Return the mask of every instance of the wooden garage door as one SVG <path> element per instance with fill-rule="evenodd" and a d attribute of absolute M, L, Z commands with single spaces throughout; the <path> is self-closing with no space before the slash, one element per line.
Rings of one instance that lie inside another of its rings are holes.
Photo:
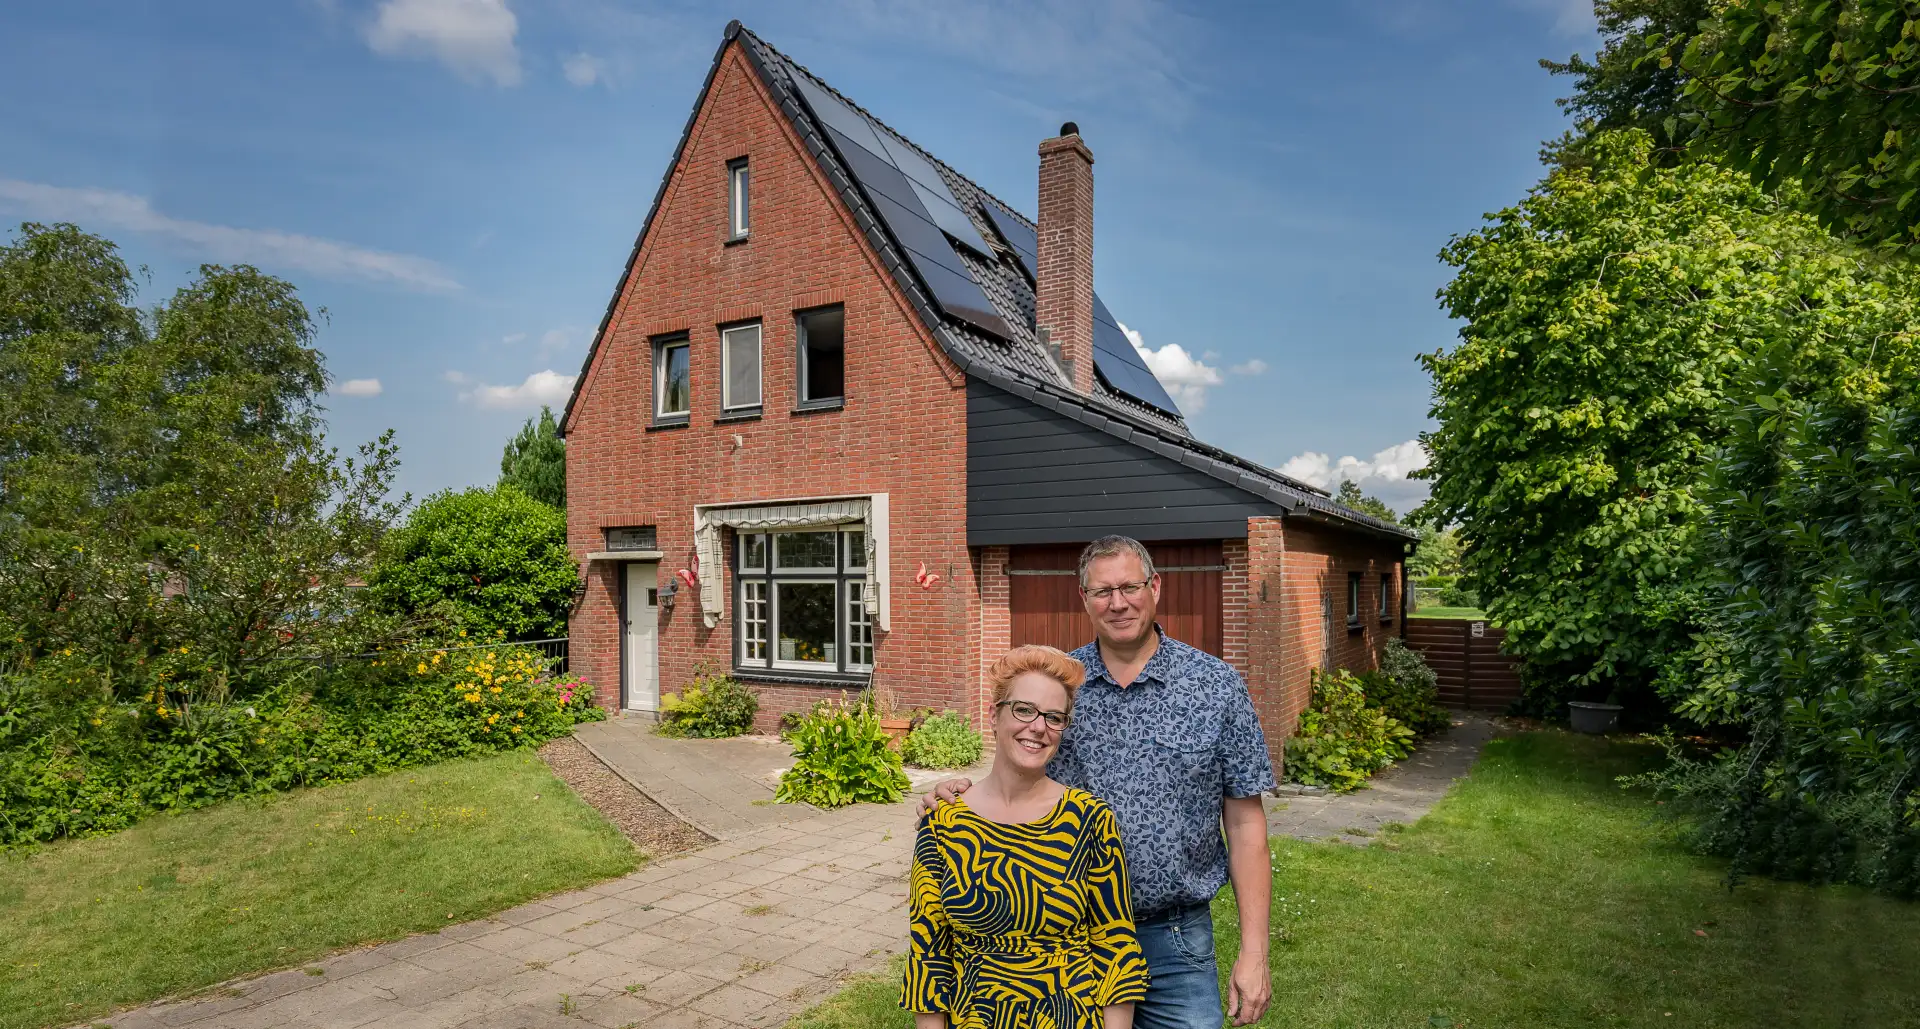
<path fill-rule="evenodd" d="M 1093 641 L 1093 630 L 1078 593 L 1077 562 L 1083 544 L 1060 546 L 1017 546 L 1010 549 L 1010 596 L 1012 641 L 1016 645 L 1039 643 L 1070 651 Z M 1147 546 L 1163 579 L 1158 621 L 1170 636 L 1219 656 L 1222 649 L 1222 582 L 1225 565 L 1219 540 L 1184 543 L 1152 543 Z"/>

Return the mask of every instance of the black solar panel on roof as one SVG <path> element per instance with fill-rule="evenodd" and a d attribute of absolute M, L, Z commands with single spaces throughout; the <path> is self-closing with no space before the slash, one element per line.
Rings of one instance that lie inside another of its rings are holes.
<path fill-rule="evenodd" d="M 981 254 L 989 249 L 941 182 L 938 195 L 905 173 L 881 153 L 887 149 L 880 141 L 886 132 L 797 72 L 792 77 L 826 129 L 830 141 L 895 238 L 901 243 L 921 280 L 944 312 L 1005 340 L 1011 338 L 1011 330 L 957 255 L 936 210 L 944 206 L 971 232 Z M 925 171 L 939 183 L 938 175 L 928 166 Z"/>
<path fill-rule="evenodd" d="M 1112 388 L 1149 405 L 1180 417 L 1180 410 L 1121 329 L 1096 292 L 1094 296 L 1094 357 L 1096 369 Z"/>
<path fill-rule="evenodd" d="M 962 209 L 938 171 L 916 151 L 893 137 L 887 131 L 876 126 L 876 132 L 896 167 L 909 179 L 935 223 L 956 241 L 984 257 L 991 257 L 992 251 L 972 221 Z"/>
<path fill-rule="evenodd" d="M 984 202 L 980 205 L 993 226 L 1002 238 L 1018 255 L 1031 279 L 1037 281 L 1037 235 L 1035 230 L 990 202 Z"/>

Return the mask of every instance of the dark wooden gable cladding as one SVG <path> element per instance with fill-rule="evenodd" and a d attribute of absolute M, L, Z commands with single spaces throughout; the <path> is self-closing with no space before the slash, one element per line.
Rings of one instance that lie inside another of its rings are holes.
<path fill-rule="evenodd" d="M 1115 532 L 1143 540 L 1246 538 L 1248 517 L 1283 514 L 1282 506 L 1173 460 L 976 379 L 968 382 L 968 543 L 974 545 L 1082 542 Z"/>

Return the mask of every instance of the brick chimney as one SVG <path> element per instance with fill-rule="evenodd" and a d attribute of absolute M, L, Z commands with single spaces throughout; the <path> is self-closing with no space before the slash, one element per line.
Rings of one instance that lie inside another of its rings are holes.
<path fill-rule="evenodd" d="M 1090 395 L 1094 381 L 1093 344 L 1093 158 L 1073 122 L 1066 122 L 1058 135 L 1039 144 L 1038 263 L 1036 290 L 1036 324 L 1061 363 L 1076 391 Z"/>

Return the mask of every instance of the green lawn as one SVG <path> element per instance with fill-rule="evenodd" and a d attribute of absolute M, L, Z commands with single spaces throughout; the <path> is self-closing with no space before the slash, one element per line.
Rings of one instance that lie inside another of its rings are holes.
<path fill-rule="evenodd" d="M 123 1005 L 198 989 L 245 973 L 298 964 L 345 946 L 395 938 L 495 912 L 533 897 L 626 873 L 639 861 L 631 844 L 553 775 L 536 755 L 522 752 L 447 763 L 337 786 L 234 802 L 183 815 L 157 817 L 113 836 L 56 843 L 26 854 L 0 855 L 0 1028 L 17 1029 L 73 1022 Z"/>
<path fill-rule="evenodd" d="M 1493 742 L 1473 774 L 1423 821 L 1365 848 L 1276 840 L 1272 1010 L 1260 1025 L 1332 1027 L 1597 1027 L 1920 1026 L 1920 906 L 1848 890 L 1752 880 L 1729 892 L 1720 864 L 1684 853 L 1648 795 L 1620 790 L 1612 777 L 1647 767 L 1657 756 L 1648 746 L 1543 731 Z M 896 982 L 879 975 L 862 980 L 793 1024 L 808 1029 L 911 1026 L 894 1005 Z M 1233 955 L 1238 940 L 1230 901 L 1215 904 L 1221 954 Z"/>
<path fill-rule="evenodd" d="M 1454 619 L 1487 620 L 1487 615 L 1483 609 L 1468 607 L 1427 606 L 1410 613 L 1408 617 L 1415 618 Z"/>

